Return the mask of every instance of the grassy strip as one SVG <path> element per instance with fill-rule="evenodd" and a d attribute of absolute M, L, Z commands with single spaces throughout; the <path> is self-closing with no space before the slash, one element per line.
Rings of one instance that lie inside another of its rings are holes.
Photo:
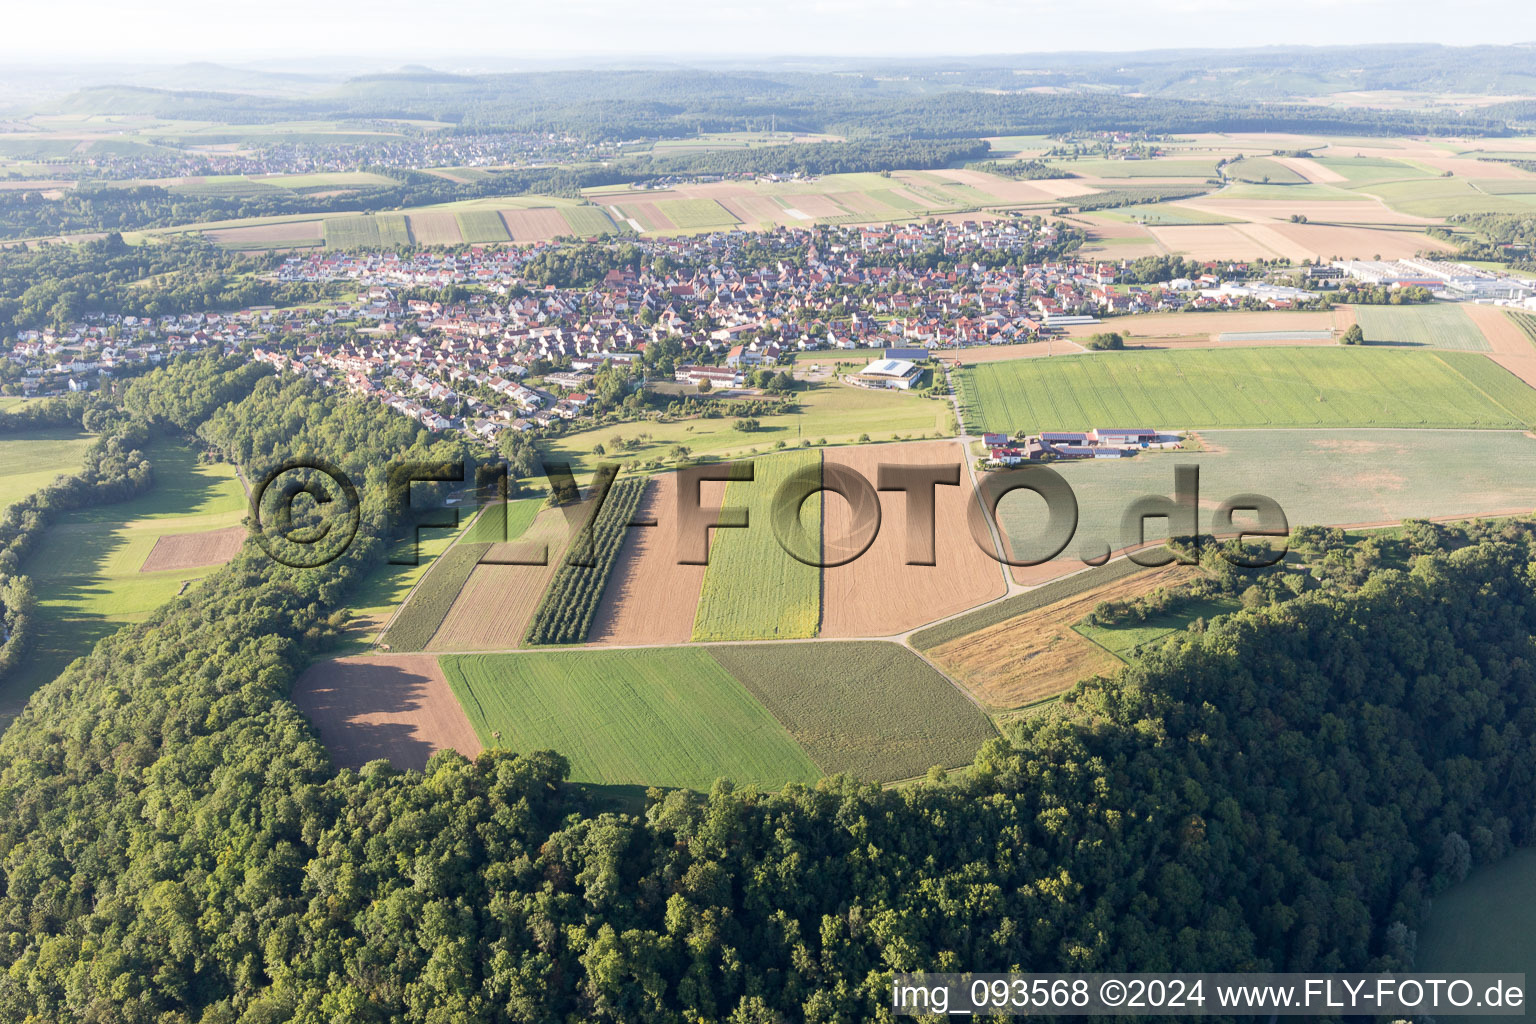
<path fill-rule="evenodd" d="M 395 652 L 423 651 L 438 629 L 481 558 L 490 547 L 489 543 L 468 543 L 460 542 L 439 557 L 422 580 L 383 637 L 383 646 Z"/>
<path fill-rule="evenodd" d="M 909 639 L 914 648 L 925 651 L 1012 618 L 1144 570 L 1127 557 L 1011 597 L 917 632 Z"/>
<path fill-rule="evenodd" d="M 531 645 L 580 643 L 585 641 L 623 543 L 628 525 L 649 481 L 644 478 L 632 477 L 614 481 L 592 527 L 589 566 L 571 564 L 578 553 L 573 548 L 559 568 L 535 611 L 524 642 Z"/>

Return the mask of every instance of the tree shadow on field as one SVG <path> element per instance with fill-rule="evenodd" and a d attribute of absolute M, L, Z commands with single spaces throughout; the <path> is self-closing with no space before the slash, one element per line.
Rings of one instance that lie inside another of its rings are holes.
<path fill-rule="evenodd" d="M 422 770 L 436 748 L 422 737 L 417 719 L 427 710 L 428 677 L 399 666 L 373 663 L 331 661 L 313 665 L 294 685 L 292 700 L 315 726 L 338 767 L 358 768 L 375 759 L 386 759 L 398 770 Z"/>

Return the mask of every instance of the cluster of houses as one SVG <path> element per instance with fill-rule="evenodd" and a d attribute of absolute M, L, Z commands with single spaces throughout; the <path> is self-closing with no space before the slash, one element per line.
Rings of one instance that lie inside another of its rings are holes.
<path fill-rule="evenodd" d="M 139 318 L 103 310 L 56 328 L 24 332 L 9 344 L 10 356 L 26 368 L 21 390 L 37 395 L 94 387 L 100 378 L 198 348 L 217 346 L 388 404 L 434 429 L 457 429 L 485 438 L 579 419 L 592 413 L 591 375 L 607 363 L 639 374 L 648 347 L 662 343 L 680 355 L 658 367 L 679 383 L 739 388 L 752 369 L 782 365 L 796 352 L 823 349 L 891 349 L 846 383 L 862 386 L 912 387 L 922 375 L 911 365 L 945 349 L 1036 340 L 1064 325 L 1093 321 L 1106 310 L 1174 308 L 1175 300 L 1157 289 L 1113 291 L 1123 266 L 1060 254 L 1060 229 L 1042 221 L 1008 218 L 873 226 L 824 226 L 630 240 L 640 259 L 603 272 L 588 286 L 542 284 L 533 265 L 557 242 L 477 247 L 456 251 L 317 251 L 287 256 L 276 272 L 277 281 L 327 284 L 349 296 L 306 307 Z M 1001 251 L 1016 259 L 983 259 L 983 253 Z"/>
<path fill-rule="evenodd" d="M 1178 437 L 1167 437 L 1150 428 L 1092 428 L 1083 432 L 1049 432 L 1017 438 L 1003 433 L 985 433 L 982 441 L 988 452 L 988 464 L 998 466 L 1016 466 L 1024 463 L 1061 459 L 1065 460 L 1121 458 L 1151 447 L 1181 447 Z"/>

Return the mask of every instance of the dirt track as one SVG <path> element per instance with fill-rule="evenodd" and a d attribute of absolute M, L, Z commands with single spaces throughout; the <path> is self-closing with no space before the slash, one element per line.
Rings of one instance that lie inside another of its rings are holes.
<path fill-rule="evenodd" d="M 339 766 L 354 768 L 383 757 L 398 769 L 422 769 L 433 752 L 451 748 L 468 757 L 477 756 L 482 746 L 433 656 L 413 654 L 349 658 L 320 662 L 310 667 L 295 683 L 291 698 L 319 730 L 321 739 Z"/>

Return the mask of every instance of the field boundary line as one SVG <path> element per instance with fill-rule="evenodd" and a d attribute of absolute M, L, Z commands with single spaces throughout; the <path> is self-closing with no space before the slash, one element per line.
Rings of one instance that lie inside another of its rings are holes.
<path fill-rule="evenodd" d="M 376 637 L 370 644 L 369 650 L 377 650 L 378 643 L 393 625 L 400 614 L 409 603 L 416 591 L 436 567 L 439 561 L 459 544 L 471 531 L 474 525 L 490 505 L 482 505 L 468 523 L 461 525 L 459 533 L 441 553 L 433 558 L 433 563 L 420 575 L 397 605 L 390 616 L 377 632 Z M 427 653 L 423 652 L 400 652 L 403 653 Z"/>
<path fill-rule="evenodd" d="M 1436 352 L 1434 357 L 1453 373 L 1485 398 L 1496 407 L 1502 410 L 1516 423 L 1524 422 L 1521 417 L 1487 392 L 1444 358 L 1442 353 Z M 1490 358 L 1487 360 L 1501 371 L 1508 374 L 1521 384 L 1530 387 L 1527 383 L 1491 357 L 1492 353 L 1475 353 Z M 1526 421 L 1525 426 L 1528 429 L 1533 425 Z"/>

